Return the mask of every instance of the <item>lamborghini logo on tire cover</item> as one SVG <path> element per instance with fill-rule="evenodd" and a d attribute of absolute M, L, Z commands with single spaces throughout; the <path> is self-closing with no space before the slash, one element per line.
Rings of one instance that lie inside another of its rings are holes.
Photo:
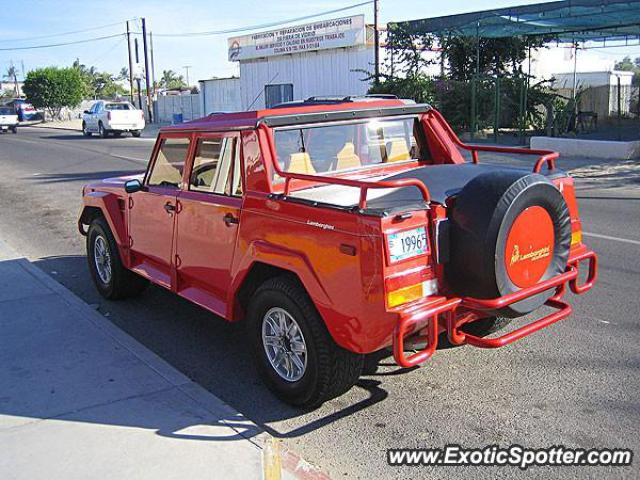
<path fill-rule="evenodd" d="M 516 244 L 513 249 L 512 255 L 511 256 L 510 265 L 513 265 L 518 262 L 530 259 L 532 261 L 536 261 L 549 256 L 550 254 L 550 247 L 546 246 L 537 250 L 524 254 L 525 255 L 520 254 L 519 246 Z"/>

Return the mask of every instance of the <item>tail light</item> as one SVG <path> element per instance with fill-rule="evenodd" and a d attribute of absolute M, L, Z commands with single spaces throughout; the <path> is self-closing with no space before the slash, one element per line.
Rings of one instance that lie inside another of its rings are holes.
<path fill-rule="evenodd" d="M 582 228 L 578 213 L 578 208 L 575 193 L 574 180 L 570 177 L 562 177 L 555 181 L 554 182 L 564 197 L 568 207 L 571 223 L 571 248 L 580 245 L 582 242 Z"/>
<path fill-rule="evenodd" d="M 436 294 L 438 289 L 437 279 L 430 279 L 422 282 L 397 289 L 387 293 L 387 304 L 389 308 L 392 308 Z"/>

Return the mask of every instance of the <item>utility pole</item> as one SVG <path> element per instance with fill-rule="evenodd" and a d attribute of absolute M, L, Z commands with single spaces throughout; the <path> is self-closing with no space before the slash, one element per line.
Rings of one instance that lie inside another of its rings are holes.
<path fill-rule="evenodd" d="M 375 81 L 376 86 L 379 82 L 380 73 L 379 62 L 379 39 L 378 16 L 378 0 L 374 0 L 374 47 Z"/>
<path fill-rule="evenodd" d="M 189 77 L 189 69 L 193 66 L 188 65 L 187 66 L 183 66 L 183 67 L 186 71 L 186 82 L 188 87 L 190 88 Z"/>
<path fill-rule="evenodd" d="M 153 124 L 152 101 L 152 97 L 150 85 L 149 59 L 147 45 L 146 22 L 143 16 L 142 20 L 143 48 L 145 64 L 145 81 L 147 97 L 147 107 L 149 122 Z"/>
<path fill-rule="evenodd" d="M 137 85 L 137 92 L 139 108 L 142 110 L 143 108 L 142 104 L 141 89 L 141 81 L 139 77 L 136 79 Z M 134 39 L 135 51 L 135 57 L 136 65 L 139 65 L 139 58 L 138 39 L 136 38 Z"/>
<path fill-rule="evenodd" d="M 154 99 L 156 94 L 157 88 L 155 72 L 154 53 L 152 32 L 149 33 L 150 45 L 151 69 L 153 91 Z"/>
<path fill-rule="evenodd" d="M 133 83 L 133 74 L 132 57 L 131 52 L 130 33 L 129 20 L 126 23 L 126 34 L 127 38 L 128 56 L 129 73 L 130 95 L 130 100 L 133 105 L 134 100 L 133 93 L 134 95 Z"/>

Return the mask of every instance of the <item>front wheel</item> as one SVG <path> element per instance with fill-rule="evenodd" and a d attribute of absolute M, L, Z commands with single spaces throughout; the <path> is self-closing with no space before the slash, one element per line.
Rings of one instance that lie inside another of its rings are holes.
<path fill-rule="evenodd" d="M 125 268 L 120 257 L 116 242 L 106 220 L 102 217 L 97 217 L 92 221 L 87 234 L 86 240 L 87 256 L 89 269 L 96 288 L 103 297 L 113 300 L 137 296 L 147 288 L 149 281 Z"/>
<path fill-rule="evenodd" d="M 359 378 L 364 364 L 364 356 L 344 349 L 334 342 L 317 310 L 305 291 L 295 279 L 284 276 L 270 279 L 260 286 L 253 296 L 248 309 L 248 326 L 258 371 L 271 391 L 282 400 L 294 406 L 312 408 L 349 390 Z"/>
<path fill-rule="evenodd" d="M 87 137 L 91 137 L 92 133 L 88 130 L 86 123 L 87 122 L 83 122 L 82 125 L 82 130 L 83 136 Z"/>

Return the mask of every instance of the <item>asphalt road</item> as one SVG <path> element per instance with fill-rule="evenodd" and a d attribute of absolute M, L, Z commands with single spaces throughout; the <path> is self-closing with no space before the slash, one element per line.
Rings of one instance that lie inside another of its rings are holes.
<path fill-rule="evenodd" d="M 398 447 L 441 447 L 452 442 L 466 447 L 519 444 L 538 448 L 560 444 L 584 448 L 625 447 L 640 451 L 638 428 L 640 424 L 640 327 L 640 179 L 637 162 L 591 163 L 567 160 L 566 164 L 577 169 L 581 213 L 585 231 L 599 236 L 585 235 L 585 240 L 600 254 L 600 280 L 595 290 L 584 296 L 571 298 L 576 310 L 572 317 L 512 346 L 496 350 L 482 350 L 469 347 L 442 349 L 420 369 L 400 372 L 389 358 L 370 359 L 368 372 L 349 393 L 312 412 L 302 412 L 283 405 L 268 393 L 252 368 L 242 327 L 229 324 L 159 288 L 152 288 L 136 301 L 106 302 L 93 289 L 84 258 L 84 240 L 75 229 L 83 184 L 94 179 L 142 171 L 154 142 L 146 139 L 86 139 L 72 132 L 24 128 L 16 135 L 0 135 L 0 237 L 153 351 L 316 464 L 337 478 L 499 478 L 522 473 L 514 468 L 471 467 L 463 468 L 394 468 L 386 465 L 386 449 Z M 639 478 L 637 465 L 627 468 L 531 468 L 524 473 L 529 478 Z"/>

